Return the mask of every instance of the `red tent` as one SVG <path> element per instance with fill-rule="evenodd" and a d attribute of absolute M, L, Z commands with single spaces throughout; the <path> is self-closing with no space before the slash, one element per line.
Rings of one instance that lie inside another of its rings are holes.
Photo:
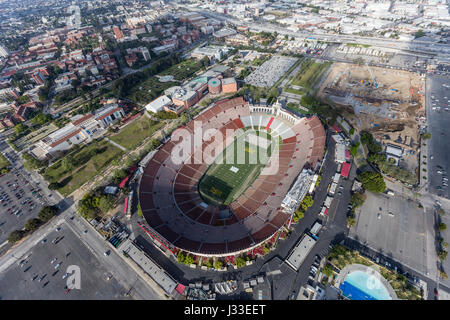
<path fill-rule="evenodd" d="M 131 174 L 129 175 L 122 180 L 119 185 L 119 188 L 123 188 L 126 184 L 130 178 L 131 176 Z"/>
<path fill-rule="evenodd" d="M 349 173 L 350 169 L 350 163 L 345 162 L 345 163 L 342 164 L 341 175 L 342 176 L 346 178 L 348 178 Z"/>
<path fill-rule="evenodd" d="M 350 157 L 351 155 L 349 150 L 345 150 L 345 155 L 346 159 L 350 159 Z"/>
<path fill-rule="evenodd" d="M 129 197 L 125 198 L 124 211 L 125 215 L 127 213 L 128 205 L 128 198 Z"/>
<path fill-rule="evenodd" d="M 175 290 L 180 294 L 184 294 L 183 293 L 186 287 L 184 285 L 180 284 L 178 284 Z"/>

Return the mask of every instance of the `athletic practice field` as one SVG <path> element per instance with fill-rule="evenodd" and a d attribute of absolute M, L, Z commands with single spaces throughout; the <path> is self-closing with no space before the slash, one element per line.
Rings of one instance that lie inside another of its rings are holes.
<path fill-rule="evenodd" d="M 199 182 L 199 192 L 205 202 L 216 205 L 228 205 L 241 195 L 254 181 L 258 176 L 267 163 L 275 147 L 278 143 L 274 144 L 270 135 L 263 132 L 251 130 L 247 130 L 245 133 L 236 138 L 234 142 L 223 151 L 209 168 Z"/>

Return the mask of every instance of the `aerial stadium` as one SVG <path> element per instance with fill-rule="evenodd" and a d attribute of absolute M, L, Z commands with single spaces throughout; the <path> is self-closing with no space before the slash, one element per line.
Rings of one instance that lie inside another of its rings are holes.
<path fill-rule="evenodd" d="M 176 132 L 154 155 L 146 165 L 139 183 L 139 203 L 147 225 L 141 225 L 149 234 L 170 250 L 182 250 L 196 255 L 217 257 L 235 255 L 252 249 L 270 239 L 291 219 L 299 200 L 309 188 L 312 179 L 304 179 L 305 170 L 311 172 L 317 168 L 324 156 L 325 131 L 318 117 L 299 117 L 284 109 L 278 102 L 271 106 L 253 105 L 239 97 L 220 101 L 200 114 L 183 128 L 182 139 L 174 139 Z M 204 140 L 198 145 L 193 145 L 191 152 L 181 154 L 181 162 L 174 154 L 179 155 L 180 145 L 194 139 L 196 126 L 200 122 L 203 131 L 216 132 L 213 138 Z M 244 150 L 245 162 L 216 161 L 228 157 L 236 159 L 234 146 L 240 143 Z M 203 153 L 215 148 L 220 150 L 214 154 L 216 158 L 213 163 L 201 162 Z M 265 161 L 248 162 L 249 156 L 254 153 L 263 154 L 266 152 Z M 235 132 L 233 139 L 229 138 L 228 132 Z"/>

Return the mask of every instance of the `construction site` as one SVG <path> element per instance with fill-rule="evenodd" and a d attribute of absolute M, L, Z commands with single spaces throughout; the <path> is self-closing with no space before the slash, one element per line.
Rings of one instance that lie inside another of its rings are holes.
<path fill-rule="evenodd" d="M 366 64 L 359 64 L 335 63 L 320 88 L 318 94 L 323 99 L 328 101 L 339 110 L 358 132 L 365 130 L 371 132 L 376 140 L 381 143 L 383 147 L 390 146 L 399 150 L 398 161 L 399 166 L 411 171 L 415 171 L 418 165 L 417 156 L 420 128 L 425 120 L 424 79 L 421 75 L 405 71 L 370 66 Z"/>

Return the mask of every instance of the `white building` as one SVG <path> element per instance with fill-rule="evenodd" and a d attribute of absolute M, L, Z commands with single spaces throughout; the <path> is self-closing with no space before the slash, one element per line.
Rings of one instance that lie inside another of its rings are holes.
<path fill-rule="evenodd" d="M 112 124 L 118 120 L 122 119 L 125 115 L 125 114 L 122 108 L 116 104 L 110 104 L 96 112 L 94 116 L 95 120 L 98 122 L 101 127 L 105 128 Z"/>
<path fill-rule="evenodd" d="M 165 107 L 168 107 L 172 105 L 172 102 L 170 98 L 165 95 L 164 95 L 157 98 L 145 106 L 146 110 L 151 112 L 156 113 L 160 111 L 164 110 Z"/>
<path fill-rule="evenodd" d="M 309 189 L 314 176 L 314 173 L 310 170 L 303 169 L 296 179 L 294 184 L 286 195 L 281 204 L 281 207 L 283 211 L 291 215 L 293 215 L 296 209 L 307 193 Z"/>
<path fill-rule="evenodd" d="M 83 116 L 79 115 L 72 118 L 72 122 L 60 129 L 52 133 L 36 143 L 31 151 L 37 158 L 42 159 L 52 155 L 60 151 L 64 151 L 69 149 L 74 145 L 90 141 L 93 136 L 103 132 L 107 127 L 116 121 L 124 117 L 124 110 L 116 104 L 111 104 L 94 114 L 90 113 Z"/>
<path fill-rule="evenodd" d="M 306 234 L 305 234 L 299 243 L 297 244 L 288 257 L 285 261 L 287 265 L 289 265 L 295 271 L 297 271 L 300 267 L 303 262 L 308 255 L 311 250 L 314 246 L 316 242 L 317 241 L 310 236 Z"/>
<path fill-rule="evenodd" d="M 340 163 L 342 163 L 346 161 L 346 154 L 345 156 L 346 150 L 346 146 L 343 144 L 338 143 L 335 147 L 335 162 Z"/>
<path fill-rule="evenodd" d="M 43 139 L 37 142 L 32 152 L 39 158 L 42 158 L 59 151 L 64 151 L 70 149 L 73 145 L 82 143 L 82 142 L 86 141 L 89 137 L 82 129 L 70 123 L 62 128 L 52 133 Z"/>
<path fill-rule="evenodd" d="M 0 57 L 7 58 L 9 55 L 9 53 L 8 49 L 0 45 Z"/>

